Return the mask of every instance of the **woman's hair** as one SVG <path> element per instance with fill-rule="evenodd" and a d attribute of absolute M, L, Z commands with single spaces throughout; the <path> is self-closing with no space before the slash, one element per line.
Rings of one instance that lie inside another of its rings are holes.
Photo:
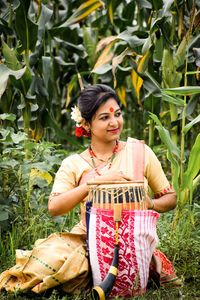
<path fill-rule="evenodd" d="M 120 101 L 117 95 L 114 90 L 110 87 L 106 85 L 102 84 L 96 84 L 90 86 L 85 89 L 80 93 L 80 97 L 78 99 L 78 106 L 82 116 L 86 121 L 90 123 L 92 119 L 93 116 L 102 103 L 106 102 L 109 98 L 114 98 L 120 107 Z"/>

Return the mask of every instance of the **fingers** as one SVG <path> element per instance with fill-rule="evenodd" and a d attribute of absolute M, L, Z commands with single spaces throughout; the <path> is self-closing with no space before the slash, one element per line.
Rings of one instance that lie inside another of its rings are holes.
<path fill-rule="evenodd" d="M 112 171 L 114 172 L 109 172 L 103 175 L 103 173 L 98 179 L 101 181 L 107 180 L 108 181 L 130 181 L 134 180 L 122 172 Z"/>
<path fill-rule="evenodd" d="M 120 177 L 122 181 L 133 181 L 133 179 L 128 176 L 127 175 L 122 172 L 124 171 L 119 171 L 121 172 L 117 172 L 119 177 Z"/>
<path fill-rule="evenodd" d="M 127 181 L 133 181 L 133 179 L 128 176 L 124 175 L 123 174 L 123 178 Z"/>

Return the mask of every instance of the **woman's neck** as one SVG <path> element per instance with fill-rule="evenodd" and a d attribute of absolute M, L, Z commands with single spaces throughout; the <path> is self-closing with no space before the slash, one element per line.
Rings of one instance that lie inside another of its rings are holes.
<path fill-rule="evenodd" d="M 116 145 L 116 141 L 112 141 L 107 143 L 93 140 L 91 140 L 91 147 L 95 154 L 98 156 L 102 158 L 106 158 L 111 155 Z"/>

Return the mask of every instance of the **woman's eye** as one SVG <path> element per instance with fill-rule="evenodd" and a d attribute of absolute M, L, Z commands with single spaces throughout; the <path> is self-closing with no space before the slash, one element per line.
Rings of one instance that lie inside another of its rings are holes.
<path fill-rule="evenodd" d="M 117 112 L 119 113 L 116 113 L 116 117 L 117 117 L 121 116 L 121 112 Z"/>
<path fill-rule="evenodd" d="M 105 120 L 109 117 L 107 116 L 105 116 L 100 119 L 101 120 Z"/>

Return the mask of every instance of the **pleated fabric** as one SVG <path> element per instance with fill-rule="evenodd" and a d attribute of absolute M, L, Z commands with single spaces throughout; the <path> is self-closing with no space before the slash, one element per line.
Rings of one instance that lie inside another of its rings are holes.
<path fill-rule="evenodd" d="M 111 297 L 120 295 L 125 297 L 134 295 L 145 292 L 149 276 L 149 267 L 152 255 L 158 242 L 158 237 L 156 231 L 156 226 L 159 216 L 158 212 L 146 210 L 122 210 L 122 219 L 119 225 L 119 261 L 118 274 L 110 296 Z M 90 213 L 89 234 L 88 240 L 89 244 L 89 254 L 93 280 L 93 285 L 98 286 L 105 278 L 111 265 L 114 251 L 115 237 L 115 224 L 113 216 L 113 210 L 105 209 L 92 208 Z"/>

